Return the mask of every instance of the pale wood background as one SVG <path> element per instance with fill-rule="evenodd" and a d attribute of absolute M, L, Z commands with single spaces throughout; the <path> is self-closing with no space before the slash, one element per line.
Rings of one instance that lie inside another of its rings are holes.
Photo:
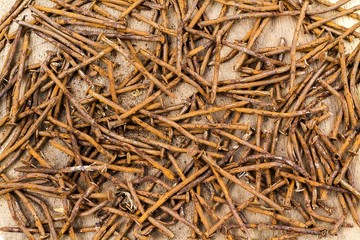
<path fill-rule="evenodd" d="M 289 45 L 291 42 L 296 22 L 295 18 L 287 17 L 272 19 L 256 42 L 255 48 L 270 46 L 275 46 L 278 44 L 280 37 L 284 37 Z M 32 53 L 30 57 L 30 62 L 37 62 L 45 57 L 46 51 L 52 49 L 52 46 L 48 44 L 42 39 L 36 38 L 32 33 L 31 43 L 32 49 Z M 245 20 L 235 24 L 234 29 L 229 36 L 229 40 L 240 39 L 251 27 L 254 20 Z M 343 229 L 339 232 L 338 236 L 323 238 L 327 240 L 344 239 L 357 239 L 360 235 L 360 227 L 354 226 L 353 228 Z M 0 196 L 0 226 L 15 226 L 11 217 L 5 200 Z M 221 65 L 220 79 L 229 79 L 237 76 L 237 73 L 233 71 L 234 61 L 231 61 L 227 64 Z M 176 234 L 175 239 L 186 239 L 189 234 L 188 229 L 183 226 L 178 226 L 171 228 Z M 0 0 L 0 17 L 9 9 L 16 0 Z M 0 232 L 0 240 L 5 239 L 19 240 L 24 238 L 22 234 L 16 233 L 6 233 Z M 55 157 L 66 158 L 59 151 L 55 151 L 47 148 L 44 152 L 47 158 Z M 348 18 L 342 18 L 335 21 L 343 26 L 350 27 L 357 21 Z M 208 16 L 215 17 L 218 15 L 219 5 L 213 4 L 207 11 Z M 175 101 L 180 101 L 192 95 L 192 88 L 185 88 L 181 90 L 181 97 Z M 360 166 L 359 159 L 355 159 L 352 165 L 354 175 L 360 177 Z M 274 235 L 266 230 L 256 235 L 252 235 L 258 239 L 267 239 Z M 351 44 L 346 44 L 347 52 L 351 51 L 359 42 L 359 39 L 355 39 Z M 312 37 L 302 32 L 299 42 L 300 44 L 308 41 Z M 35 2 L 40 5 L 52 5 L 49 0 L 36 0 Z M 345 6 L 351 7 L 360 4 L 360 0 L 353 0 Z M 8 45 L 0 55 L 0 66 L 2 66 L 4 59 L 4 52 L 8 50 Z M 336 109 L 336 100 L 330 97 L 327 102 L 333 105 L 332 109 Z M 78 239 L 91 239 L 91 234 L 81 234 Z M 21 18 L 25 14 L 30 20 L 29 12 L 27 9 L 17 18 Z M 337 206 L 337 200 L 329 200 L 327 204 Z M 223 235 L 217 234 L 212 239 L 223 239 Z M 3 101 L 0 100 L 0 116 L 4 106 Z M 321 126 L 324 130 L 332 128 L 329 124 Z M 318 237 L 302 237 L 298 239 L 315 239 Z M 212 72 L 211 70 L 207 72 L 207 77 L 211 78 Z M 144 26 L 138 24 L 133 28 L 143 28 Z M 151 237 L 155 239 L 162 239 L 159 235 Z M 360 183 L 355 182 L 357 189 L 360 189 Z M 224 48 L 222 54 L 226 54 L 229 50 Z M 350 214 L 347 222 L 352 222 Z M 310 6 L 312 9 L 317 7 L 315 4 Z M 12 29 L 16 28 L 15 24 L 12 24 Z M 90 223 L 96 219 L 89 219 Z M 249 117 L 248 121 L 253 120 Z M 337 0 L 331 0 L 333 3 Z M 1 151 L 3 146 L 0 146 Z"/>

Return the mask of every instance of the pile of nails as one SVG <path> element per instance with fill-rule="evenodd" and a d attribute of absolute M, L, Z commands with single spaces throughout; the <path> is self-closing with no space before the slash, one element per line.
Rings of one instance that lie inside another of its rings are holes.
<path fill-rule="evenodd" d="M 354 168 L 360 144 L 360 90 L 358 86 L 360 53 L 359 35 L 360 15 L 356 13 L 360 7 L 349 0 L 338 0 L 335 4 L 324 0 L 117 0 L 17 0 L 0 19 L 0 49 L 2 64 L 0 68 L 0 192 L 13 219 L 13 225 L 0 227 L 0 231 L 20 234 L 29 239 L 145 239 L 160 238 L 195 239 L 293 239 L 299 237 L 336 235 L 360 222 L 357 211 L 360 195 L 355 180 Z M 266 29 L 276 34 L 276 24 L 282 21 L 293 22 L 293 28 L 286 31 L 291 37 L 275 36 L 276 43 L 265 47 L 259 42 Z M 39 54 L 39 45 L 34 44 L 36 38 L 52 47 L 46 54 Z M 345 27 L 337 23 L 338 18 L 350 18 L 353 25 Z"/>

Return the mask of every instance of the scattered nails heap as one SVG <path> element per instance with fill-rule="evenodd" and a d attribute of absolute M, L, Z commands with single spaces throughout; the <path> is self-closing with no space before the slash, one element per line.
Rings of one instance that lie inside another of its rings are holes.
<path fill-rule="evenodd" d="M 355 185 L 351 166 L 360 146 L 360 107 L 358 83 L 359 79 L 360 44 L 347 55 L 345 44 L 359 40 L 360 17 L 356 12 L 360 7 L 344 8 L 348 0 L 340 0 L 333 4 L 325 0 L 275 0 L 271 1 L 255 0 L 51 0 L 53 7 L 39 5 L 30 0 L 17 0 L 9 12 L 0 19 L 0 48 L 4 58 L 0 74 L 0 94 L 2 107 L 0 122 L 0 195 L 4 197 L 16 226 L 2 226 L 1 231 L 24 233 L 28 239 L 60 239 L 67 235 L 72 239 L 78 239 L 85 233 L 93 232 L 93 239 L 148 239 L 156 233 L 173 239 L 178 225 L 187 232 L 181 239 L 205 239 L 222 234 L 228 239 L 254 239 L 260 233 L 276 239 L 289 239 L 304 235 L 335 235 L 343 228 L 352 227 L 351 216 L 355 224 L 360 225 L 357 210 L 360 194 Z M 291 42 L 279 35 L 277 44 L 270 47 L 256 46 L 258 38 L 275 19 L 284 17 L 296 21 Z M 41 38 L 54 47 L 39 62 L 31 64 L 32 38 Z M 231 35 L 236 25 L 243 24 L 246 19 L 253 19 L 251 29 L 241 38 Z M 333 20 L 345 16 L 357 22 L 348 28 L 336 24 Z M 234 78 L 227 79 L 221 68 L 231 64 Z M 305 31 L 313 39 L 299 45 L 299 40 Z M 95 225 L 83 225 L 90 216 L 96 217 Z M 18 18 L 25 9 L 31 13 L 31 18 Z M 51 199 L 60 200 L 61 206 L 55 208 Z M 140 23 L 148 30 L 138 30 L 135 23 Z M 10 31 L 10 24 L 17 26 L 15 31 Z M 45 154 L 51 148 L 53 155 Z"/>

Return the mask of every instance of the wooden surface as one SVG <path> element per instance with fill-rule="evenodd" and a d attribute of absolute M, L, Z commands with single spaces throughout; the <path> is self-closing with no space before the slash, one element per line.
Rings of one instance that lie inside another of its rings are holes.
<path fill-rule="evenodd" d="M 275 46 L 278 44 L 280 37 L 284 37 L 289 45 L 291 42 L 296 22 L 296 19 L 292 17 L 282 17 L 271 20 L 256 42 L 255 49 L 267 46 Z M 32 53 L 30 56 L 30 63 L 37 62 L 44 58 L 47 50 L 53 48 L 43 40 L 36 38 L 32 33 L 31 38 Z M 241 39 L 252 26 L 253 20 L 243 20 L 238 22 L 229 36 L 229 40 Z M 0 227 L 5 226 L 15 226 L 11 217 L 5 200 L 0 196 Z M 323 238 L 324 239 L 357 239 L 360 235 L 360 228 L 356 226 L 352 228 L 342 229 L 338 236 Z M 221 65 L 220 79 L 228 79 L 236 77 L 238 73 L 233 70 L 234 61 L 231 61 L 227 64 Z M 47 159 L 54 160 L 67 158 L 59 152 L 49 148 L 44 148 L 43 153 Z M 177 226 L 176 229 L 171 228 L 176 234 L 175 239 L 185 239 L 189 234 L 187 228 L 183 226 Z M 0 17 L 11 7 L 15 0 L 0 0 Z M 4 233 L 0 232 L 0 238 L 13 240 L 24 239 L 23 235 L 18 233 Z M 177 101 L 181 101 L 192 95 L 192 88 L 186 88 L 179 90 Z M 353 174 L 360 179 L 360 159 L 355 159 L 352 164 Z M 207 13 L 209 17 L 213 17 L 218 16 L 219 6 L 215 4 L 208 8 Z M 352 19 L 344 18 L 335 21 L 338 23 L 348 27 L 353 25 L 356 21 Z M 305 34 L 302 28 L 302 33 L 299 39 L 299 44 L 307 42 L 312 36 Z M 267 231 L 263 231 L 255 237 L 258 239 L 267 239 L 273 235 Z M 331 97 L 325 101 L 332 105 L 332 109 L 336 111 L 337 105 L 336 100 Z M 355 39 L 351 44 L 347 44 L 347 53 L 359 43 L 359 39 Z M 52 5 L 50 1 L 46 0 L 37 0 L 36 3 L 42 5 Z M 0 67 L 3 63 L 4 59 L 4 53 L 8 50 L 8 45 L 0 56 Z M 348 7 L 360 4 L 360 0 L 353 0 L 347 5 Z M 19 16 L 18 19 L 25 15 L 27 16 L 26 20 L 30 20 L 29 10 L 27 10 Z M 90 239 L 91 234 L 83 234 L 77 239 Z M 328 200 L 328 204 L 337 207 L 337 201 Z M 241 199 L 243 192 L 233 190 L 233 194 L 238 194 Z M 330 124 L 325 124 L 321 127 L 326 130 L 331 128 Z M 212 239 L 223 239 L 222 235 L 217 234 Z M 230 49 L 223 48 L 222 56 L 226 54 Z M 211 78 L 213 72 L 209 70 L 206 77 Z M 0 100 L 0 116 L 4 106 Z M 302 237 L 301 239 L 315 239 L 318 237 Z M 360 189 L 360 183 L 355 181 L 357 189 Z M 253 119 L 250 118 L 246 121 L 250 121 L 254 127 Z M 352 223 L 350 213 L 347 221 Z M 17 25 L 13 24 L 11 29 L 16 29 Z M 163 239 L 158 236 L 153 236 L 154 239 Z M 124 69 L 120 74 L 127 74 Z M 328 122 L 334 121 L 332 116 Z M 310 7 L 316 8 L 315 4 Z M 89 221 L 96 221 L 96 218 Z M 146 14 L 152 15 L 148 11 Z M 56 211 L 56 201 L 54 204 Z M 136 26 L 141 28 L 145 26 Z M 132 70 L 129 67 L 127 71 Z M 80 88 L 83 86 L 74 86 Z M 60 165 L 61 161 L 56 163 Z M 0 145 L 0 150 L 3 148 Z M 140 102 L 141 96 L 138 100 Z M 281 152 L 283 149 L 279 149 Z"/>

